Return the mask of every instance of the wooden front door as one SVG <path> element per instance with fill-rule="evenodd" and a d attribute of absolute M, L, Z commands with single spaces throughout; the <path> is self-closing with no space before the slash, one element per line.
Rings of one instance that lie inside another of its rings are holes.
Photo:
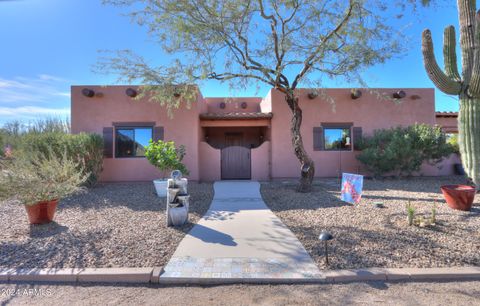
<path fill-rule="evenodd" d="M 251 179 L 251 173 L 250 148 L 244 147 L 243 144 L 243 134 L 225 134 L 225 146 L 221 152 L 221 173 L 222 179 Z"/>

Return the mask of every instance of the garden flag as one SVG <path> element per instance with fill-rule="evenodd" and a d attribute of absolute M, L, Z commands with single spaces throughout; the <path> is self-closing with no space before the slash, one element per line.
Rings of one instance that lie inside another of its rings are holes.
<path fill-rule="evenodd" d="M 362 192 L 363 184 L 363 176 L 361 175 L 346 173 L 342 173 L 341 196 L 341 200 L 349 203 L 356 204 L 360 202 Z"/>

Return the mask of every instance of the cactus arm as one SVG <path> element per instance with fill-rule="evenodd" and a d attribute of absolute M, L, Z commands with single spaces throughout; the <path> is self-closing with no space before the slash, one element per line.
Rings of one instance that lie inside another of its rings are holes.
<path fill-rule="evenodd" d="M 475 15 L 476 7 L 475 0 L 458 0 L 458 6 L 460 26 L 460 42 L 462 53 L 462 78 L 465 84 L 469 84 L 471 79 L 473 64 L 473 53 L 474 47 Z"/>
<path fill-rule="evenodd" d="M 456 49 L 455 28 L 451 25 L 446 27 L 444 31 L 444 46 L 443 50 L 444 60 L 445 72 L 449 77 L 455 81 L 460 82 L 461 80 L 458 70 L 457 63 Z"/>
<path fill-rule="evenodd" d="M 430 30 L 427 29 L 422 32 L 422 52 L 424 61 L 424 65 L 429 77 L 436 86 L 443 92 L 447 94 L 458 95 L 461 90 L 461 83 L 455 81 L 445 74 L 439 67 L 435 58 L 432 39 Z"/>
<path fill-rule="evenodd" d="M 472 75 L 469 88 L 469 94 L 474 97 L 480 97 L 480 9 L 476 15 L 475 38 L 474 42 L 475 44 L 474 59 Z"/>

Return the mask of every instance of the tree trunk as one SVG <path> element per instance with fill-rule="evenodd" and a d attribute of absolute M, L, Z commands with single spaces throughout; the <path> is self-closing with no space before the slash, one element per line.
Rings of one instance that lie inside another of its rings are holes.
<path fill-rule="evenodd" d="M 460 108 L 458 121 L 459 125 L 459 145 L 461 156 L 463 166 L 468 177 L 476 185 L 477 191 L 480 186 L 480 99 L 461 96 L 460 99 Z"/>
<path fill-rule="evenodd" d="M 310 192 L 312 189 L 312 184 L 315 172 L 315 168 L 314 163 L 308 155 L 304 148 L 303 142 L 300 130 L 302 121 L 302 111 L 298 103 L 298 99 L 292 94 L 286 94 L 286 101 L 292 111 L 293 114 L 291 122 L 291 128 L 292 144 L 295 154 L 301 165 L 300 171 L 301 169 L 300 183 L 296 191 L 303 192 Z"/>

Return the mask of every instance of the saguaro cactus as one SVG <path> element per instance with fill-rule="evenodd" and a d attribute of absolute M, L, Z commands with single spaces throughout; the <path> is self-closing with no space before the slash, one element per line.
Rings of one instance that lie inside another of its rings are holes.
<path fill-rule="evenodd" d="M 451 26 L 446 27 L 444 33 L 444 45 L 443 52 L 445 70 L 441 70 L 435 58 L 430 30 L 426 29 L 422 35 L 422 50 L 425 68 L 430 78 L 439 90 L 447 94 L 459 96 L 460 108 L 458 120 L 459 132 L 459 145 L 463 165 L 467 174 L 479 190 L 480 184 L 480 62 L 480 10 L 476 14 L 476 0 L 457 0 L 460 25 L 460 43 L 462 55 L 462 74 L 458 73 L 455 36 L 455 28 Z"/>

